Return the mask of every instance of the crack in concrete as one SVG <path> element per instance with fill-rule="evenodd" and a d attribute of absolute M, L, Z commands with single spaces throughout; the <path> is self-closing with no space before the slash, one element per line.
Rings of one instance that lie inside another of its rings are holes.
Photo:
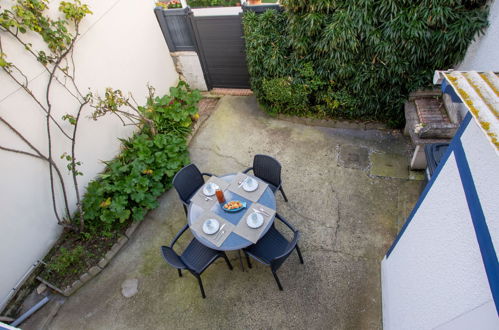
<path fill-rule="evenodd" d="M 376 262 L 380 260 L 378 258 L 361 256 L 338 250 L 321 247 L 311 247 L 313 248 L 303 249 L 302 253 L 303 252 L 319 252 L 332 253 L 340 255 L 348 259 L 354 259 L 357 261 L 361 260 L 368 261 L 372 261 Z"/>
<path fill-rule="evenodd" d="M 232 160 L 236 163 L 244 167 L 248 167 L 248 165 L 242 163 L 234 157 L 233 156 L 225 155 L 219 152 L 214 150 L 215 149 L 205 147 L 201 147 L 191 146 L 191 149 L 195 149 L 207 151 L 211 152 L 218 156 L 222 158 L 227 158 Z"/>
<path fill-rule="evenodd" d="M 337 207 L 337 218 L 335 231 L 334 236 L 334 241 L 335 239 L 334 245 L 336 245 L 338 233 L 340 225 L 341 216 L 340 209 L 340 202 L 338 197 L 338 193 L 335 191 L 333 186 L 331 184 L 331 189 L 333 193 L 333 196 L 336 201 Z"/>
<path fill-rule="evenodd" d="M 334 228 L 335 230 L 335 236 L 334 236 L 336 239 L 336 236 L 340 219 L 340 205 L 339 200 L 337 196 L 337 192 L 333 189 L 332 190 L 333 194 L 336 201 L 337 209 L 337 218 L 336 225 L 334 226 L 328 226 L 327 224 L 323 224 L 325 228 Z M 294 207 L 292 206 L 290 202 L 289 201 L 286 205 L 286 206 L 299 216 L 307 220 L 312 221 L 318 223 L 323 222 L 319 219 L 312 218 L 303 214 Z"/>
<path fill-rule="evenodd" d="M 361 256 L 357 255 L 342 251 L 336 250 L 333 249 L 332 252 L 342 255 L 347 256 L 345 257 L 353 258 L 357 260 L 362 260 L 373 261 L 377 262 L 381 260 L 377 259 L 379 258 Z"/>
<path fill-rule="evenodd" d="M 294 207 L 292 206 L 288 203 L 288 205 L 287 205 L 289 208 L 290 209 L 299 216 L 307 220 L 315 222 L 320 222 L 320 220 L 309 217 L 305 215 L 300 212 Z"/>

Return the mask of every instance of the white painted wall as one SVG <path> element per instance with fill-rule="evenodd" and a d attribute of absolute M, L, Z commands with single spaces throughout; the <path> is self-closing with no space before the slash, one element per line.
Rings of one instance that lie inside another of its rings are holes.
<path fill-rule="evenodd" d="M 182 51 L 170 53 L 173 59 L 176 66 L 177 71 L 181 77 L 181 79 L 185 81 L 193 88 L 198 89 L 202 91 L 206 91 L 208 90 L 199 58 L 198 54 L 194 51 Z"/>
<path fill-rule="evenodd" d="M 153 4 L 147 1 L 129 0 L 84 0 L 90 7 L 94 14 L 85 19 L 80 30 L 82 35 L 76 45 L 75 58 L 77 69 L 77 82 L 84 92 L 89 88 L 102 94 L 106 87 L 120 88 L 125 92 L 132 92 L 139 103 L 144 103 L 147 92 L 146 83 L 155 86 L 158 94 L 166 93 L 169 87 L 177 84 L 178 76 L 153 11 Z M 48 174 L 48 168 L 44 162 L 0 150 L 0 180 L 1 184 L 0 215 L 0 311 L 3 301 L 32 263 L 43 257 L 58 237 L 60 230 L 52 211 Z M 82 194 L 87 183 L 105 168 L 101 161 L 113 158 L 119 150 L 119 142 L 116 138 L 129 136 L 132 131 L 123 127 L 116 118 L 100 118 L 97 122 L 85 118 L 82 122 L 78 137 L 77 155 L 83 163 L 82 170 L 84 176 L 79 179 Z M 16 87 L 4 73 L 0 71 L 0 115 L 9 120 L 41 150 L 46 150 L 46 136 L 42 113 L 24 93 Z M 30 84 L 37 94 L 41 94 L 48 77 L 39 66 L 24 55 L 24 51 L 15 48 L 13 42 L 3 37 L 5 51 L 12 61 L 27 69 Z M 64 113 L 76 111 L 74 101 L 60 88 L 56 88 L 57 101 L 54 105 L 55 118 L 60 118 Z M 27 150 L 5 127 L 0 125 L 0 145 Z M 60 134 L 54 134 L 54 156 L 60 155 L 64 151 L 69 151 L 69 145 Z M 52 12 L 57 8 L 58 0 L 51 1 Z M 8 3 L 4 0 L 0 0 L 3 7 Z M 71 201 L 73 208 L 75 199 L 72 194 Z M 66 169 L 61 161 L 61 170 Z M 68 174 L 66 181 L 71 182 Z M 33 39 L 36 48 L 38 43 Z"/>
<path fill-rule="evenodd" d="M 499 71 L 499 1 L 495 0 L 490 1 L 489 26 L 486 30 L 484 35 L 478 38 L 472 43 L 468 49 L 464 59 L 457 67 L 456 70 L 465 71 L 469 70 L 480 71 Z"/>
<path fill-rule="evenodd" d="M 234 7 L 218 7 L 196 8 L 192 8 L 194 15 L 199 17 L 204 16 L 227 16 L 238 15 L 243 12 L 242 11 L 242 7 L 238 6 Z"/>
<path fill-rule="evenodd" d="M 454 155 L 451 155 L 390 256 L 382 261 L 383 324 L 385 329 L 499 329 L 499 321 L 488 282 L 469 210 Z M 461 138 L 492 239 L 495 246 L 499 246 L 499 175 L 499 156 L 495 147 L 491 144 L 478 124 L 473 119 Z"/>

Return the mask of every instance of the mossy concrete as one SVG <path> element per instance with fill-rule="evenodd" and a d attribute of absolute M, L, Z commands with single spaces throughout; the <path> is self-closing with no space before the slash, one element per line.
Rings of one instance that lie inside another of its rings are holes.
<path fill-rule="evenodd" d="M 190 149 L 192 161 L 204 171 L 220 174 L 240 171 L 251 165 L 253 156 L 258 153 L 273 155 L 282 163 L 284 188 L 289 198 L 289 204 L 278 194 L 278 211 L 302 232 L 301 246 L 305 264 L 301 266 L 294 252 L 278 272 L 285 291 L 279 291 L 268 268 L 255 262 L 253 268 L 244 272 L 238 267 L 237 252 L 228 252 L 235 269 L 230 271 L 221 258 L 202 275 L 208 299 L 202 299 L 195 278 L 188 274 L 179 279 L 176 271 L 162 260 L 159 247 L 169 243 L 176 233 L 186 222 L 184 213 L 175 191 L 169 191 L 160 198 L 160 206 L 149 214 L 127 244 L 100 274 L 67 300 L 51 324 L 50 329 L 246 329 L 290 328 L 303 329 L 381 329 L 380 262 L 422 189 L 423 182 L 369 174 L 372 164 L 351 168 L 340 166 L 338 152 L 342 146 L 354 146 L 362 152 L 392 154 L 407 158 L 410 153 L 409 141 L 397 132 L 313 127 L 269 117 L 260 110 L 254 97 L 224 96 L 218 107 L 192 140 Z M 139 293 L 128 299 L 121 296 L 121 284 L 127 279 L 139 279 Z M 192 236 L 188 231 L 178 247 L 184 247 Z"/>
<path fill-rule="evenodd" d="M 363 147 L 345 145 L 341 145 L 339 149 L 338 164 L 343 167 L 355 169 L 366 169 L 369 164 L 369 151 L 367 148 Z"/>
<path fill-rule="evenodd" d="M 393 153 L 376 152 L 371 154 L 371 161 L 372 165 L 371 170 L 371 175 L 378 176 L 405 179 L 409 179 L 409 163 L 407 157 L 404 155 Z"/>

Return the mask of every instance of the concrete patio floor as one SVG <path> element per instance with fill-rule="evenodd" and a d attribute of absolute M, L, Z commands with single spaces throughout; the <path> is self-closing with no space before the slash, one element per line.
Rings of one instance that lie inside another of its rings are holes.
<path fill-rule="evenodd" d="M 240 171 L 251 165 L 254 154 L 263 153 L 276 157 L 283 164 L 283 183 L 290 202 L 286 204 L 281 195 L 277 195 L 278 211 L 302 232 L 301 246 L 305 264 L 301 265 L 296 254 L 292 254 L 278 272 L 285 291 L 279 292 L 269 268 L 254 262 L 253 269 L 241 271 L 236 252 L 228 252 L 235 270 L 230 271 L 221 258 L 202 275 L 207 299 L 201 298 L 196 279 L 188 273 L 179 279 L 176 270 L 165 263 L 160 254 L 160 246 L 168 244 L 185 222 L 185 216 L 175 191 L 171 190 L 162 196 L 160 207 L 149 214 L 130 241 L 113 261 L 94 279 L 66 301 L 50 325 L 49 329 L 271 329 L 284 328 L 307 329 L 381 329 L 380 262 L 422 189 L 423 181 L 411 180 L 407 169 L 410 144 L 398 132 L 314 127 L 271 118 L 258 108 L 255 97 L 224 96 L 217 109 L 203 125 L 191 142 L 191 159 L 203 171 L 222 174 Z M 127 279 L 139 279 L 138 293 L 130 298 L 123 298 L 120 285 Z M 192 236 L 188 233 L 180 246 L 184 246 Z"/>

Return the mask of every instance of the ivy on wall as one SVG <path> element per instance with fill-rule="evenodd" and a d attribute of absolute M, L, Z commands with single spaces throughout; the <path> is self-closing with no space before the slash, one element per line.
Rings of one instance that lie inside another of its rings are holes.
<path fill-rule="evenodd" d="M 404 119 L 402 105 L 411 91 L 430 86 L 434 70 L 450 68 L 461 60 L 474 37 L 483 31 L 487 24 L 488 9 L 482 0 L 388 0 L 384 1 L 360 0 L 283 0 L 284 12 L 269 10 L 261 14 L 246 12 L 243 18 L 248 63 L 252 87 L 260 103 L 271 113 L 384 121 L 392 126 L 400 126 Z"/>

